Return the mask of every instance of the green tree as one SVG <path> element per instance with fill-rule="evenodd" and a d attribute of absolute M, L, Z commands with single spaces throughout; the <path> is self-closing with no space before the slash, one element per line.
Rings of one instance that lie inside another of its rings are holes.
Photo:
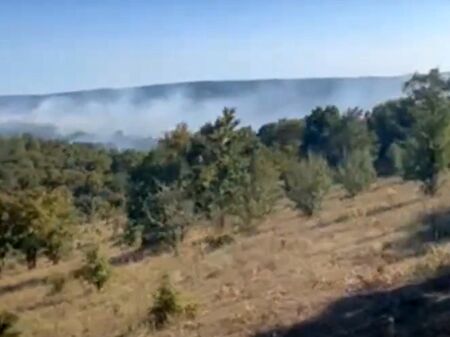
<path fill-rule="evenodd" d="M 253 220 L 257 220 L 262 218 L 273 212 L 277 203 L 283 195 L 282 187 L 280 183 L 280 171 L 277 169 L 272 152 L 267 148 L 260 146 L 251 154 L 250 161 L 249 172 L 247 179 L 242 186 L 243 191 L 240 195 L 242 199 L 239 203 L 238 211 L 238 215 L 243 223 L 247 226 L 251 225 Z"/>
<path fill-rule="evenodd" d="M 171 244 L 176 242 L 174 234 L 181 229 L 185 230 L 186 222 L 180 220 L 181 209 L 186 210 L 185 216 L 191 215 L 187 210 L 189 201 L 185 191 L 186 180 L 191 171 L 186 159 L 191 143 L 191 136 L 185 124 L 181 124 L 174 130 L 166 134 L 159 143 L 157 148 L 153 150 L 130 173 L 130 185 L 127 197 L 127 212 L 129 220 L 126 236 L 133 239 L 140 236 L 142 245 L 152 245 L 164 242 Z"/>
<path fill-rule="evenodd" d="M 375 164 L 379 174 L 384 175 L 391 175 L 397 173 L 392 155 L 392 151 L 397 151 L 399 146 L 412 135 L 412 130 L 415 123 L 415 117 L 411 110 L 414 101 L 408 97 L 390 101 L 377 105 L 372 111 L 368 119 L 368 127 L 376 136 L 376 140 L 378 147 L 378 151 Z"/>
<path fill-rule="evenodd" d="M 440 187 L 440 179 L 450 164 L 450 86 L 448 81 L 440 74 L 438 70 L 434 69 L 425 75 L 416 74 L 405 84 L 405 90 L 414 102 L 412 110 L 416 120 L 411 136 L 405 143 L 404 178 L 409 179 L 418 180 L 422 182 L 426 194 L 435 195 Z"/>
<path fill-rule="evenodd" d="M 12 251 L 15 244 L 16 237 L 14 235 L 13 231 L 13 227 L 9 219 L 9 209 L 10 197 L 0 194 L 0 274 L 4 266 L 4 262 L 8 254 Z"/>
<path fill-rule="evenodd" d="M 285 184 L 288 198 L 294 202 L 297 208 L 301 210 L 310 217 L 312 215 L 317 211 L 321 209 L 322 203 L 331 186 L 332 181 L 329 168 L 326 161 L 323 158 L 316 155 L 309 155 L 307 158 L 292 166 L 286 175 Z"/>
<path fill-rule="evenodd" d="M 333 165 L 337 164 L 337 160 L 332 153 L 333 143 L 332 137 L 340 121 L 340 116 L 339 109 L 335 106 L 328 106 L 324 108 L 318 107 L 311 112 L 312 113 L 305 118 L 305 129 L 301 148 L 304 155 L 308 155 L 310 153 L 315 153 L 324 157 Z"/>
<path fill-rule="evenodd" d="M 164 244 L 177 250 L 178 245 L 184 238 L 186 232 L 189 227 L 194 221 L 194 206 L 192 201 L 187 198 L 187 194 L 183 188 L 175 183 L 169 186 L 165 185 L 159 185 L 159 190 L 149 196 L 144 204 L 144 212 L 147 218 L 145 220 L 142 234 L 144 243 L 149 244 Z"/>
<path fill-rule="evenodd" d="M 2 220 L 3 226 L 7 226 L 9 235 L 13 238 L 8 242 L 14 248 L 20 251 L 25 255 L 29 269 L 35 268 L 39 253 L 43 251 L 54 263 L 58 262 L 61 256 L 72 241 L 74 224 L 74 210 L 71 202 L 70 195 L 66 190 L 60 189 L 48 192 L 46 191 L 26 191 L 18 194 L 11 198 L 2 200 L 2 209 L 3 215 Z"/>
<path fill-rule="evenodd" d="M 338 177 L 340 182 L 348 193 L 350 197 L 353 197 L 359 193 L 369 188 L 376 178 L 376 172 L 373 163 L 373 158 L 369 151 L 359 150 L 355 150 L 347 155 L 343 162 L 338 169 Z"/>
<path fill-rule="evenodd" d="M 263 144 L 273 149 L 278 149 L 294 155 L 298 153 L 303 138 L 304 126 L 304 121 L 300 119 L 281 119 L 274 123 L 269 123 L 262 126 L 256 134 Z"/>
<path fill-rule="evenodd" d="M 67 189 L 63 188 L 59 188 L 42 196 L 41 205 L 44 209 L 44 215 L 45 217 L 41 234 L 45 243 L 44 252 L 49 259 L 55 264 L 59 262 L 62 257 L 70 251 L 74 237 L 76 233 L 75 227 L 77 218 L 71 195 Z"/>
<path fill-rule="evenodd" d="M 333 132 L 331 136 L 331 144 L 328 150 L 328 158 L 331 158 L 330 164 L 334 166 L 339 166 L 347 157 L 350 153 L 357 151 L 366 151 L 372 154 L 375 152 L 374 139 L 368 128 L 366 117 L 361 109 L 356 108 L 352 109 L 349 109 L 346 113 L 342 115 L 340 120 Z"/>
<path fill-rule="evenodd" d="M 197 210 L 217 219 L 220 226 L 224 228 L 227 216 L 236 214 L 243 191 L 242 187 L 248 177 L 248 169 L 250 160 L 249 156 L 259 139 L 248 129 L 237 129 L 239 122 L 236 118 L 234 109 L 224 109 L 222 116 L 217 119 L 214 124 L 206 124 L 194 138 L 192 148 L 188 156 L 192 167 L 192 178 L 189 188 L 196 203 Z"/>

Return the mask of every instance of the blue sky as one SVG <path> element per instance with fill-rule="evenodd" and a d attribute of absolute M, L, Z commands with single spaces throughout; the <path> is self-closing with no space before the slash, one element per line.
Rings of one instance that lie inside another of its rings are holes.
<path fill-rule="evenodd" d="M 446 0 L 254 0 L 36 0 L 0 0 L 0 94 L 42 93 L 102 87 L 119 87 L 158 83 L 197 80 L 383 75 L 402 74 L 437 66 L 444 70 L 450 70 L 450 1 Z"/>

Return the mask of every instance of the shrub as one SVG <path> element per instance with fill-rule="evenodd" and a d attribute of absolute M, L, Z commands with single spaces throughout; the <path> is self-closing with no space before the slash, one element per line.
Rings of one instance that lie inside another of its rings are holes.
<path fill-rule="evenodd" d="M 331 181 L 330 170 L 325 160 L 321 157 L 312 155 L 298 163 L 294 164 L 289 170 L 286 175 L 285 180 L 286 189 L 288 198 L 294 202 L 296 206 L 306 214 L 310 216 L 321 208 L 322 201 L 329 190 L 331 186 Z"/>
<path fill-rule="evenodd" d="M 203 239 L 207 246 L 209 251 L 217 250 L 218 249 L 226 245 L 228 245 L 234 242 L 234 238 L 230 235 L 226 234 L 224 234 L 217 236 L 213 236 L 209 235 L 204 239 Z"/>
<path fill-rule="evenodd" d="M 0 312 L 0 337 L 17 337 L 21 335 L 16 326 L 18 321 L 18 316 L 12 313 L 7 311 L 2 311 L 4 312 Z"/>
<path fill-rule="evenodd" d="M 101 255 L 97 246 L 96 246 L 89 249 L 86 254 L 85 259 L 85 263 L 82 268 L 77 271 L 76 277 L 81 278 L 93 285 L 98 289 L 96 290 L 101 290 L 110 278 L 112 272 L 110 264 L 107 258 Z"/>
<path fill-rule="evenodd" d="M 168 323 L 171 318 L 180 314 L 183 312 L 183 308 L 180 302 L 179 294 L 175 291 L 170 282 L 168 275 L 164 275 L 161 284 L 154 294 L 154 301 L 152 306 L 149 311 L 149 321 L 155 329 L 160 329 L 164 327 Z"/>
<path fill-rule="evenodd" d="M 412 276 L 416 279 L 427 279 L 433 277 L 444 275 L 450 271 L 450 254 L 447 249 L 435 245 L 431 245 L 425 256 L 420 263 L 417 264 L 412 271 Z"/>
<path fill-rule="evenodd" d="M 350 197 L 353 197 L 359 193 L 369 188 L 376 178 L 376 172 L 373 163 L 373 159 L 368 151 L 354 151 L 345 157 L 343 164 L 338 168 L 338 179 L 348 193 Z"/>

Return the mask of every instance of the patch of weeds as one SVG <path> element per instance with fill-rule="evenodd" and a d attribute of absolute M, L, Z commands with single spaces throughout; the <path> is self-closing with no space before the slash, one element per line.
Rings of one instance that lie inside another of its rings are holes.
<path fill-rule="evenodd" d="M 413 278 L 424 279 L 431 277 L 442 275 L 450 270 L 450 253 L 448 248 L 435 246 L 431 246 L 429 249 L 422 262 L 415 266 L 412 274 Z"/>
<path fill-rule="evenodd" d="M 0 337 L 17 337 L 21 335 L 21 333 L 17 328 L 17 323 L 19 319 L 18 316 L 12 313 L 7 311 L 2 311 L 4 312 L 0 312 Z"/>
<path fill-rule="evenodd" d="M 46 283 L 48 284 L 50 288 L 49 292 L 49 296 L 55 295 L 61 293 L 64 289 L 66 285 L 68 280 L 66 276 L 60 273 L 56 273 L 51 275 L 46 279 Z"/>
<path fill-rule="evenodd" d="M 185 305 L 184 304 L 183 311 L 184 315 L 187 319 L 192 320 L 196 318 L 198 313 L 198 304 L 194 303 L 189 303 Z"/>
<path fill-rule="evenodd" d="M 207 247 L 208 251 L 213 251 L 221 248 L 224 246 L 229 245 L 235 242 L 235 241 L 234 237 L 228 234 L 221 234 L 223 235 L 214 236 L 210 235 L 203 239 L 203 240 Z"/>

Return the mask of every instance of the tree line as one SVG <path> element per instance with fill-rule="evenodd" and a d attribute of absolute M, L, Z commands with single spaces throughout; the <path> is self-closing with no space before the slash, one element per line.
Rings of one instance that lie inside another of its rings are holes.
<path fill-rule="evenodd" d="M 182 123 L 161 138 L 155 148 L 148 152 L 107 150 L 93 145 L 39 140 L 26 135 L 19 137 L 0 140 L 0 259 L 4 259 L 12 252 L 23 254 L 30 269 L 35 266 L 37 258 L 42 255 L 57 263 L 70 246 L 75 232 L 85 223 L 122 214 L 127 215 L 127 225 L 123 235 L 126 242 L 139 244 L 146 247 L 169 247 L 175 249 L 191 226 L 203 222 L 222 228 L 232 225 L 239 229 L 249 229 L 275 210 L 281 198 L 286 197 L 299 209 L 309 216 L 320 210 L 322 201 L 333 184 L 342 184 L 350 198 L 367 189 L 377 176 L 399 175 L 406 179 L 420 181 L 426 194 L 437 194 L 450 159 L 450 80 L 434 68 L 428 74 L 415 74 L 404 86 L 404 97 L 379 104 L 370 111 L 353 108 L 342 112 L 335 106 L 318 107 L 304 118 L 284 119 L 264 125 L 257 132 L 249 127 L 241 126 L 234 109 L 225 108 L 221 116 L 194 132 Z"/>

